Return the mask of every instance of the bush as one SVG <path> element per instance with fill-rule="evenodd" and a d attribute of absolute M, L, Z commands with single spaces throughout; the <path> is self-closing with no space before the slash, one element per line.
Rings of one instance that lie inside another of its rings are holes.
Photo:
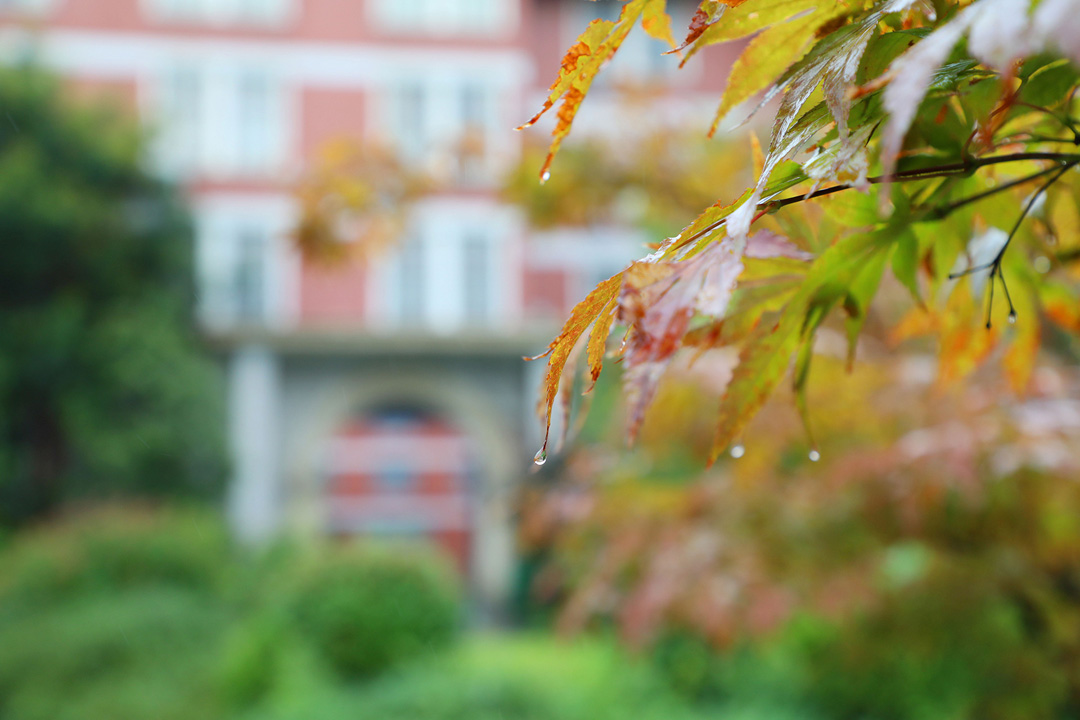
<path fill-rule="evenodd" d="M 218 640 L 228 620 L 221 606 L 208 603 L 205 596 L 178 587 L 149 586 L 113 594 L 74 598 L 37 613 L 27 613 L 17 621 L 0 622 L 0 716 L 7 720 L 181 720 L 192 718 L 211 720 L 220 717 L 213 691 L 213 676 Z"/>
<path fill-rule="evenodd" d="M 43 603 L 66 600 L 75 595 L 96 592 L 112 592 L 143 585 L 168 585 L 201 591 L 214 591 L 225 576 L 229 557 L 225 531 L 217 518 L 206 511 L 127 506 L 102 508 L 54 521 L 19 535 L 0 553 L 0 608 L 38 607 Z"/>
<path fill-rule="evenodd" d="M 788 626 L 785 633 L 766 641 L 747 642 L 719 651 L 697 633 L 684 630 L 672 630 L 662 635 L 650 653 L 652 663 L 666 683 L 680 696 L 700 705 L 714 708 L 718 716 L 730 720 L 779 720 L 833 717 L 830 713 L 819 714 L 814 703 L 809 698 L 810 670 L 800 649 L 808 633 L 802 628 L 807 622 L 812 630 L 817 630 L 817 623 L 801 620 Z"/>
<path fill-rule="evenodd" d="M 473 638 L 454 649 L 399 668 L 359 686 L 320 687 L 310 683 L 307 698 L 293 696 L 275 706 L 249 716 L 245 720 L 388 720 L 627 720 L 702 720 L 715 716 L 693 709 L 673 696 L 645 663 L 633 661 L 612 644 L 580 639 L 569 643 L 542 636 L 492 636 Z M 754 720 L 773 720 L 766 715 Z"/>
<path fill-rule="evenodd" d="M 415 549 L 380 549 L 349 547 L 336 550 L 304 570 L 294 591 L 291 608 L 299 630 L 340 674 L 347 677 L 372 675 L 406 659 L 447 645 L 454 635 L 459 623 L 460 607 L 452 572 L 446 564 L 432 554 Z"/>

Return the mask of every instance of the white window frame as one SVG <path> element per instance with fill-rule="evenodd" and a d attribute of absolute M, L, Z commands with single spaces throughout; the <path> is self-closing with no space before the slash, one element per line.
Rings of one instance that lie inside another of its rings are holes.
<path fill-rule="evenodd" d="M 520 0 L 410 0 L 370 0 L 369 7 L 375 26 L 391 34 L 405 33 L 439 37 L 496 38 L 510 36 L 517 31 L 520 18 Z M 476 13 L 482 3 L 488 13 Z"/>
<path fill-rule="evenodd" d="M 274 29 L 286 26 L 295 16 L 297 0 L 141 0 L 142 12 L 153 22 L 161 24 L 195 25 L 221 28 L 240 27 Z"/>

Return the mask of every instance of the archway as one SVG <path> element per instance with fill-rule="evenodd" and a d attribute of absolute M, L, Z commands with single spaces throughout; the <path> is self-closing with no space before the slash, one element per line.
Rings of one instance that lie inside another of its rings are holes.
<path fill-rule="evenodd" d="M 327 442 L 323 491 L 324 515 L 330 534 L 382 538 L 424 539 L 433 542 L 453 557 L 465 577 L 470 570 L 471 545 L 475 532 L 475 493 L 481 485 L 480 470 L 471 438 L 448 419 L 423 406 L 395 403 L 358 410 L 339 425 Z"/>

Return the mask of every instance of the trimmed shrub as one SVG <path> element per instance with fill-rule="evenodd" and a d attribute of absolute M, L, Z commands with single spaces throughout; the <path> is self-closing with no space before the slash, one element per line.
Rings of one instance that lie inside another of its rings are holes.
<path fill-rule="evenodd" d="M 579 638 L 569 642 L 539 635 L 475 636 L 448 651 L 398 668 L 362 684 L 321 686 L 309 679 L 306 696 L 297 693 L 243 717 L 247 720 L 464 720 L 702 720 L 727 717 L 688 706 L 668 691 L 646 662 L 629 658 L 615 644 Z M 775 720 L 766 714 L 752 720 Z"/>
<path fill-rule="evenodd" d="M 458 593 L 450 567 L 432 552 L 411 547 L 379 548 L 354 546 L 340 548 L 326 554 L 303 571 L 292 596 L 291 610 L 300 631 L 340 674 L 349 678 L 375 674 L 399 662 L 446 646 L 458 629 L 460 610 Z"/>
<path fill-rule="evenodd" d="M 192 509 L 154 509 L 149 506 L 100 507 L 52 522 L 16 536 L 0 555 L 0 608 L 37 607 L 44 603 L 70 599 L 74 595 L 97 591 L 112 592 L 145 585 L 168 585 L 201 591 L 216 590 L 225 576 L 229 557 L 226 534 L 219 520 L 209 512 Z"/>
<path fill-rule="evenodd" d="M 192 718 L 211 720 L 221 717 L 214 691 L 214 676 L 219 640 L 228 621 L 222 606 L 207 602 L 206 596 L 176 587 L 149 586 L 118 593 L 76 597 L 34 613 L 25 613 L 16 621 L 0 622 L 0 716 L 7 720 L 181 720 Z"/>

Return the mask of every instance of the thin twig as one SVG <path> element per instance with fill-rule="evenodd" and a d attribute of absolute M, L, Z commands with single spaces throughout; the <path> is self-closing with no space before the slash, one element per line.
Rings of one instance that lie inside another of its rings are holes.
<path fill-rule="evenodd" d="M 1024 220 L 1040 196 L 1069 170 L 1077 164 L 1080 160 L 1074 159 L 1063 165 L 1033 194 L 1024 207 L 1009 233 L 1004 243 L 992 261 L 982 265 L 970 268 L 960 272 L 950 274 L 948 279 L 954 279 L 987 269 L 991 270 L 988 277 L 990 288 L 986 326 L 988 330 L 993 326 L 991 322 L 995 281 L 995 275 L 1000 278 L 1010 308 L 1009 319 L 1010 323 L 1015 322 L 1016 314 L 1002 269 L 1002 261 L 1005 253 Z"/>

